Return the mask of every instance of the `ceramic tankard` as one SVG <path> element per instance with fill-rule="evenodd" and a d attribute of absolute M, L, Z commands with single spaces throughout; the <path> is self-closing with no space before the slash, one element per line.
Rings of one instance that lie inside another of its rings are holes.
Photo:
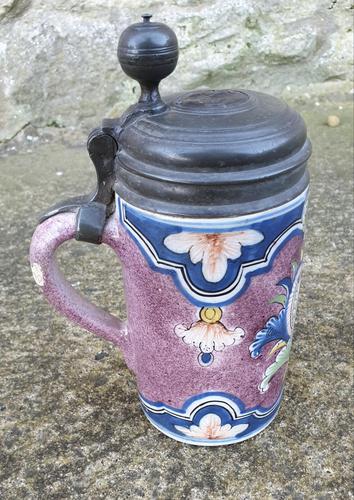
<path fill-rule="evenodd" d="M 34 278 L 51 304 L 61 313 L 84 328 L 118 345 L 136 378 L 143 411 L 153 425 L 173 439 L 196 445 L 219 445 L 235 443 L 253 436 L 270 424 L 277 414 L 282 396 L 284 378 L 291 348 L 302 264 L 303 228 L 309 178 L 306 163 L 310 155 L 310 145 L 302 118 L 280 100 L 262 93 L 244 90 L 193 91 L 160 98 L 158 87 L 160 80 L 172 72 L 177 63 L 178 47 L 175 33 L 164 24 L 151 22 L 149 16 L 143 16 L 143 21 L 127 28 L 120 37 L 117 55 L 124 71 L 141 85 L 141 99 L 118 119 L 107 120 L 89 135 L 88 150 L 97 172 L 97 189 L 90 195 L 62 202 L 44 215 L 32 238 L 30 258 Z M 59 271 L 54 259 L 56 248 L 71 238 L 92 243 L 110 245 L 122 264 L 128 318 L 126 322 L 92 304 L 72 288 Z"/>

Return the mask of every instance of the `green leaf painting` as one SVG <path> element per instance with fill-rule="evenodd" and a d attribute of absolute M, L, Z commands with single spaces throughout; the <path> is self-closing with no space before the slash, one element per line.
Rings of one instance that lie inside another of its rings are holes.
<path fill-rule="evenodd" d="M 275 296 L 270 300 L 271 305 L 272 303 L 276 303 L 281 304 L 284 308 L 286 301 L 286 296 L 282 294 L 279 294 Z"/>

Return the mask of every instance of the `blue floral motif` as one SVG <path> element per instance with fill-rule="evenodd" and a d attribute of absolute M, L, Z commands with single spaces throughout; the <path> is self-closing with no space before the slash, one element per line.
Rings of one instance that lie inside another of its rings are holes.
<path fill-rule="evenodd" d="M 264 375 L 259 387 L 261 392 L 267 391 L 271 380 L 280 368 L 288 362 L 292 341 L 292 336 L 296 312 L 300 282 L 300 276 L 302 265 L 297 263 L 293 263 L 293 269 L 292 278 L 287 277 L 278 282 L 278 286 L 282 286 L 285 290 L 285 294 L 276 296 L 271 302 L 282 304 L 282 308 L 277 316 L 272 316 L 267 322 L 264 328 L 257 332 L 254 342 L 249 347 L 251 358 L 257 358 L 262 355 L 263 348 L 270 343 L 276 341 L 276 343 L 268 354 L 268 358 L 277 353 L 275 360 L 272 364 L 268 366 L 264 373 Z"/>
<path fill-rule="evenodd" d="M 271 317 L 267 322 L 264 328 L 257 333 L 254 341 L 250 347 L 250 353 L 252 358 L 256 358 L 260 356 L 263 348 L 269 343 L 276 340 L 282 340 L 287 343 L 290 338 L 290 335 L 287 328 L 286 321 L 286 308 L 282 308 L 279 315 Z M 287 292 L 287 296 L 291 293 L 292 287 L 292 281 L 290 278 L 286 278 L 277 283 L 278 286 L 283 286 Z"/>

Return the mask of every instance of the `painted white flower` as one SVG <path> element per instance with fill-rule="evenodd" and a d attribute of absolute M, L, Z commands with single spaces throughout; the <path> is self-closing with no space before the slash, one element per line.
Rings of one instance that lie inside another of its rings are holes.
<path fill-rule="evenodd" d="M 220 439 L 224 439 L 234 437 L 248 428 L 248 424 L 240 424 L 233 426 L 230 424 L 221 425 L 221 420 L 218 415 L 210 413 L 202 417 L 199 423 L 199 426 L 193 425 L 188 428 L 179 425 L 175 425 L 176 429 L 186 435 L 194 438 L 211 439 L 209 440 Z"/>
<path fill-rule="evenodd" d="M 188 328 L 182 324 L 177 325 L 174 330 L 177 336 L 181 338 L 187 344 L 197 347 L 204 353 L 210 353 L 214 351 L 221 351 L 226 347 L 234 344 L 237 345 L 241 342 L 245 334 L 244 330 L 241 328 L 237 328 L 234 330 L 229 330 L 220 322 L 209 324 L 202 321 L 197 321 Z"/>
<path fill-rule="evenodd" d="M 259 231 L 253 230 L 246 230 L 244 231 L 221 233 L 203 233 L 181 232 L 167 236 L 164 240 L 165 246 L 174 253 L 189 253 L 192 264 L 202 262 L 202 272 L 204 277 L 207 281 L 215 283 L 220 281 L 225 275 L 227 270 L 227 259 L 237 259 L 241 254 L 241 247 L 245 245 L 253 245 L 258 243 L 263 240 L 263 235 Z"/>

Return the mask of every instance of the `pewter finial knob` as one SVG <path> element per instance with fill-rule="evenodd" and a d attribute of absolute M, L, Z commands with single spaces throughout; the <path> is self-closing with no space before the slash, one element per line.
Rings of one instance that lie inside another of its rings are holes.
<path fill-rule="evenodd" d="M 149 22 L 152 16 L 152 14 L 146 13 L 142 15 L 143 21 L 144 22 L 146 23 Z"/>
<path fill-rule="evenodd" d="M 151 14 L 142 14 L 143 21 L 129 26 L 122 34 L 119 40 L 118 49 L 118 58 L 122 68 L 125 73 L 140 83 L 142 90 L 142 95 L 139 102 L 161 102 L 158 91 L 158 85 L 161 80 L 173 72 L 176 66 L 178 58 L 178 44 L 176 36 L 173 30 L 163 23 L 151 22 Z"/>

